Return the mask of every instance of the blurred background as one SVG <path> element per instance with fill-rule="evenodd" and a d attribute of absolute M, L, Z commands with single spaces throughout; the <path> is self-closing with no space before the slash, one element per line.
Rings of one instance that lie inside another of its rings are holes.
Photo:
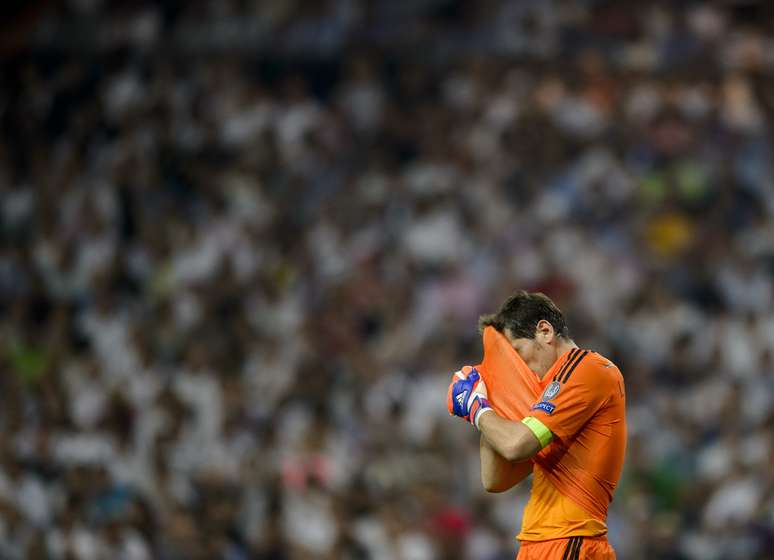
<path fill-rule="evenodd" d="M 477 434 L 444 410 L 450 373 L 482 357 L 475 321 L 517 289 L 543 290 L 564 309 L 576 341 L 617 361 L 627 381 L 630 434 L 626 468 L 609 515 L 610 538 L 622 560 L 774 559 L 774 145 L 774 10 L 770 1 L 655 1 L 271 0 L 153 1 L 66 0 L 10 3 L 0 25 L 0 395 L 0 559 L 193 559 L 512 560 L 528 485 L 501 496 L 486 495 L 479 483 Z"/>

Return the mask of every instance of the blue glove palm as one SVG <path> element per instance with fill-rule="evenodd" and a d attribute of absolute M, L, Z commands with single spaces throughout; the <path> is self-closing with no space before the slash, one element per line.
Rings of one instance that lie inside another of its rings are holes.
<path fill-rule="evenodd" d="M 486 387 L 478 372 L 475 368 L 466 367 L 455 373 L 447 395 L 447 407 L 450 413 L 472 423 L 478 428 L 478 421 L 482 413 L 491 409 L 487 399 Z"/>

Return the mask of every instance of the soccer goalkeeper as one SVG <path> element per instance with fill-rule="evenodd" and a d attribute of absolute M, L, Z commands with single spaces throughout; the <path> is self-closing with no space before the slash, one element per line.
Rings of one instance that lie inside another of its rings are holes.
<path fill-rule="evenodd" d="M 623 465 L 626 437 L 624 382 L 621 373 L 615 365 L 599 354 L 578 348 L 571 339 L 562 313 L 550 299 L 542 294 L 521 291 L 509 298 L 497 313 L 480 318 L 480 329 L 494 328 L 529 369 L 527 375 L 534 375 L 541 393 L 530 408 L 506 418 L 492 408 L 482 374 L 476 368 L 466 367 L 455 373 L 448 394 L 448 405 L 451 413 L 472 423 L 481 433 L 480 453 L 482 483 L 489 492 L 501 492 L 509 489 L 533 473 L 532 493 L 524 512 L 522 528 L 517 538 L 521 543 L 518 560 L 536 560 L 615 559 L 615 554 L 607 539 L 607 511 Z M 513 372 L 506 372 L 510 382 L 518 376 Z"/>

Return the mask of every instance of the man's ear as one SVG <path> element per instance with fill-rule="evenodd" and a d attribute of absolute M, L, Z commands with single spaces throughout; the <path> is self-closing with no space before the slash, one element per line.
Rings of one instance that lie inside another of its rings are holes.
<path fill-rule="evenodd" d="M 555 332 L 552 324 L 545 320 L 540 320 L 536 327 L 536 336 L 540 338 L 541 342 L 550 343 L 554 340 L 555 336 Z"/>

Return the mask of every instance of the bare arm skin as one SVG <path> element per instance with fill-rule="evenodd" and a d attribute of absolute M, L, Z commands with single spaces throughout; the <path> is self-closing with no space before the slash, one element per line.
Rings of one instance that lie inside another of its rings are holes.
<path fill-rule="evenodd" d="M 479 417 L 479 428 L 487 443 L 505 460 L 518 463 L 526 461 L 540 451 L 541 447 L 537 438 L 529 428 L 520 422 L 514 422 L 503 418 L 492 412 L 486 412 Z"/>
<path fill-rule="evenodd" d="M 532 461 L 518 462 L 508 461 L 502 456 L 487 442 L 486 438 L 482 435 L 480 441 L 481 477 L 483 486 L 486 491 L 496 493 L 503 492 L 518 484 L 532 472 Z"/>

